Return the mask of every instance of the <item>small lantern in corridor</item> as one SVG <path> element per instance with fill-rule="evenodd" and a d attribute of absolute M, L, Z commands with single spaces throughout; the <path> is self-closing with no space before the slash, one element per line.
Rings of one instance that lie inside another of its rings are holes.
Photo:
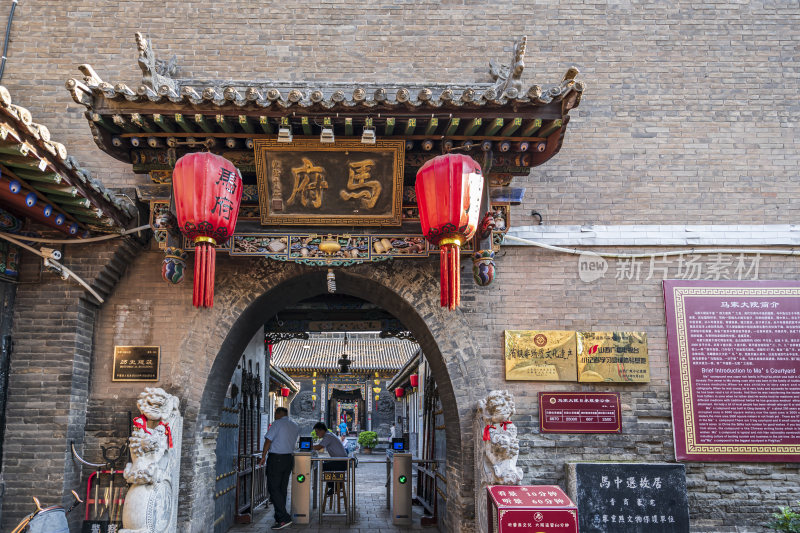
<path fill-rule="evenodd" d="M 440 276 L 441 306 L 452 310 L 460 304 L 460 247 L 474 236 L 479 219 L 479 214 L 483 190 L 483 178 L 480 165 L 467 155 L 449 153 L 434 158 L 426 162 L 417 173 L 415 188 L 423 234 L 427 240 L 440 248 Z"/>
<path fill-rule="evenodd" d="M 373 392 L 377 394 L 379 394 L 381 392 L 381 388 L 379 387 L 373 387 Z"/>
<path fill-rule="evenodd" d="M 379 399 L 379 395 L 376 394 L 375 397 L 375 398 L 376 403 Z"/>
<path fill-rule="evenodd" d="M 378 379 L 376 379 L 375 378 L 374 383 L 376 386 L 380 384 L 380 380 Z"/>
<path fill-rule="evenodd" d="M 283 397 L 287 397 L 289 396 L 291 392 L 289 388 L 285 387 L 282 387 L 281 390 L 281 396 Z"/>
<path fill-rule="evenodd" d="M 312 394 L 312 400 L 315 401 L 317 400 L 317 396 L 316 394 Z"/>
<path fill-rule="evenodd" d="M 409 376 L 409 381 L 411 386 L 416 389 L 418 386 L 419 381 L 419 377 L 418 374 L 413 374 Z"/>
<path fill-rule="evenodd" d="M 404 396 L 405 392 L 404 388 L 399 387 L 395 389 L 395 395 L 397 399 L 401 399 Z"/>
<path fill-rule="evenodd" d="M 242 195 L 242 179 L 238 170 L 228 159 L 206 152 L 187 154 L 178 160 L 173 171 L 173 187 L 179 230 L 195 244 L 195 260 L 193 302 L 194 307 L 213 307 L 213 301 L 216 246 L 225 243 L 234 232 Z"/>

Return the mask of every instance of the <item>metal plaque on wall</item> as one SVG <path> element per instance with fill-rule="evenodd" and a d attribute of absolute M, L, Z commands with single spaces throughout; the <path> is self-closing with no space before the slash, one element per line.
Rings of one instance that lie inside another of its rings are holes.
<path fill-rule="evenodd" d="M 113 370 L 112 381 L 159 381 L 160 346 L 115 346 L 114 353 Z"/>
<path fill-rule="evenodd" d="M 580 392 L 567 391 L 563 392 L 539 392 L 540 429 L 542 433 L 620 433 L 622 420 L 621 413 L 620 394 L 612 392 Z"/>
<path fill-rule="evenodd" d="M 578 368 L 578 382 L 599 382 L 646 383 L 650 381 L 647 336 L 645 332 L 634 332 L 615 331 L 611 332 L 579 332 L 577 336 Z"/>
<path fill-rule="evenodd" d="M 338 140 L 334 143 L 322 143 L 315 139 L 296 139 L 289 143 L 282 143 L 272 139 L 256 139 L 254 145 L 262 225 L 293 225 L 400 226 L 402 217 L 401 210 L 404 172 L 405 142 L 396 140 L 380 140 L 373 144 L 364 144 L 357 140 Z"/>
<path fill-rule="evenodd" d="M 546 381 L 577 381 L 576 352 L 576 331 L 557 331 L 553 330 L 533 331 L 505 330 L 505 372 L 506 380 Z"/>

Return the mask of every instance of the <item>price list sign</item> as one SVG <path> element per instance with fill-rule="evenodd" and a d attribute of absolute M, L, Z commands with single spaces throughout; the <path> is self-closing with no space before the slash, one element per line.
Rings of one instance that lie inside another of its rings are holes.
<path fill-rule="evenodd" d="M 577 509 L 575 505 L 559 486 L 544 485 L 542 486 L 487 486 L 488 520 L 488 533 L 578 533 Z"/>
<path fill-rule="evenodd" d="M 621 418 L 620 397 L 619 393 L 545 392 L 539 392 L 539 401 L 540 427 L 543 433 L 621 433 Z"/>
<path fill-rule="evenodd" d="M 664 284 L 674 434 L 677 461 L 800 462 L 800 283 L 791 281 L 706 281 L 666 280 Z"/>

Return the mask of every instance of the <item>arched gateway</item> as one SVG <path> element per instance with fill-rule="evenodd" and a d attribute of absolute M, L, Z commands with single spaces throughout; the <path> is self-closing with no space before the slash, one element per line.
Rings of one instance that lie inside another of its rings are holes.
<path fill-rule="evenodd" d="M 192 524 L 185 531 L 204 532 L 203 525 L 213 522 L 213 503 L 216 429 L 227 386 L 244 349 L 255 331 L 276 313 L 302 300 L 326 292 L 325 273 L 283 264 L 258 266 L 249 276 L 233 279 L 223 275 L 218 284 L 218 300 L 214 308 L 198 315 L 193 323 L 192 332 L 183 339 L 182 346 L 196 360 L 206 361 L 207 372 L 191 372 L 191 384 L 185 384 L 192 397 L 187 403 L 184 448 L 181 477 L 181 507 L 179 521 Z M 447 529 L 460 531 L 474 513 L 472 488 L 473 470 L 472 417 L 479 392 L 469 385 L 476 378 L 470 373 L 478 354 L 471 341 L 470 329 L 460 313 L 447 312 L 440 307 L 433 269 L 423 266 L 373 265 L 336 271 L 337 293 L 355 296 L 380 306 L 394 315 L 413 333 L 427 357 L 440 391 L 446 424 Z M 229 292 L 224 287 L 230 283 L 236 284 Z"/>

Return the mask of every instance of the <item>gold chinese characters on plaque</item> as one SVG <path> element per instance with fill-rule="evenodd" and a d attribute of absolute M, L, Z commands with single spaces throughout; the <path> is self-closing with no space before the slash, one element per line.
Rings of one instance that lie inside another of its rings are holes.
<path fill-rule="evenodd" d="M 404 172 L 405 142 L 398 140 L 380 140 L 373 144 L 364 144 L 357 140 L 338 140 L 334 143 L 321 143 L 318 139 L 296 138 L 291 143 L 280 143 L 273 139 L 255 140 L 254 144 L 261 224 L 266 225 L 306 225 L 399 226 L 401 222 L 401 209 Z"/>
<path fill-rule="evenodd" d="M 576 352 L 576 331 L 537 331 L 505 330 L 505 374 L 507 380 L 538 381 L 577 381 Z"/>
<path fill-rule="evenodd" d="M 646 332 L 579 332 L 577 336 L 578 352 L 578 382 L 617 382 L 646 383 L 650 382 L 649 363 Z"/>

